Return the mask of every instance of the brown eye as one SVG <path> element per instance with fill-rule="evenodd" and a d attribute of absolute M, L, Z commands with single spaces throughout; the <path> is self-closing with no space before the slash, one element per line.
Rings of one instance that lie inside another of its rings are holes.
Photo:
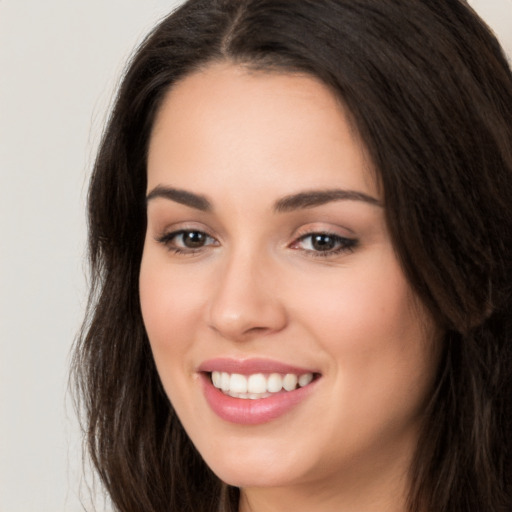
<path fill-rule="evenodd" d="M 344 237 L 331 233 L 319 233 L 310 233 L 299 238 L 292 246 L 293 249 L 301 249 L 307 253 L 314 256 L 327 256 L 336 255 L 340 253 L 352 251 L 358 245 L 358 240 Z"/>
<path fill-rule="evenodd" d="M 198 231 L 187 231 L 179 235 L 182 239 L 182 245 L 188 248 L 194 249 L 202 247 L 206 244 L 209 237 L 205 233 Z"/>
<path fill-rule="evenodd" d="M 165 234 L 157 239 L 157 241 L 167 247 L 171 251 L 178 254 L 185 253 L 193 253 L 209 246 L 214 246 L 219 244 L 215 239 L 204 232 L 197 230 L 181 230 Z"/>
<path fill-rule="evenodd" d="M 331 251 L 336 247 L 337 241 L 335 237 L 325 234 L 316 234 L 311 236 L 311 245 L 314 250 L 319 251 Z"/>

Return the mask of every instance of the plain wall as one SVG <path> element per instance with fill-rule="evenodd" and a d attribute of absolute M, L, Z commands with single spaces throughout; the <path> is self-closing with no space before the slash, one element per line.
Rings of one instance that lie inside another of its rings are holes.
<path fill-rule="evenodd" d="M 71 402 L 66 396 L 70 348 L 80 323 L 86 300 L 84 261 L 86 233 L 84 212 L 87 181 L 101 131 L 117 80 L 132 49 L 156 21 L 180 1 L 145 0 L 0 0 L 0 406 L 0 512 L 72 512 L 82 510 L 79 498 L 81 483 L 80 436 Z M 512 0 L 473 0 L 473 4 L 496 30 L 508 52 L 512 56 Z"/>

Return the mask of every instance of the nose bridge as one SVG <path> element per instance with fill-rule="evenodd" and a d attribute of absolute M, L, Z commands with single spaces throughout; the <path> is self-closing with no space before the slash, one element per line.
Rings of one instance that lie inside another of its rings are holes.
<path fill-rule="evenodd" d="M 266 334 L 281 330 L 286 323 L 286 312 L 275 291 L 276 268 L 271 258 L 260 253 L 248 246 L 240 246 L 227 252 L 219 273 L 214 292 L 210 298 L 209 311 L 209 323 L 212 328 L 225 338 L 240 340 L 256 334 Z"/>

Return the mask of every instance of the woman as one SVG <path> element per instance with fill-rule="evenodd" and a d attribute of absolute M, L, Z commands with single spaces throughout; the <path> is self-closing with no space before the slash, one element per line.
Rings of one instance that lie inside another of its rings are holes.
<path fill-rule="evenodd" d="M 479 18 L 461 0 L 190 0 L 161 23 L 139 48 L 125 75 L 96 163 L 89 195 L 90 249 L 93 277 L 89 316 L 77 347 L 75 363 L 92 460 L 118 511 L 198 511 L 337 510 L 417 512 L 510 510 L 511 337 L 512 171 L 512 76 L 499 45 Z"/>

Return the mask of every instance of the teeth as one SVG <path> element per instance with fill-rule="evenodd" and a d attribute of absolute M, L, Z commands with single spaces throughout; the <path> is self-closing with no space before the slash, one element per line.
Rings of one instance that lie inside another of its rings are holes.
<path fill-rule="evenodd" d="M 267 389 L 268 391 L 273 393 L 281 391 L 281 390 L 283 386 L 283 380 L 280 374 L 274 373 L 268 377 L 267 384 Z"/>
<path fill-rule="evenodd" d="M 305 373 L 305 374 L 300 376 L 299 379 L 299 385 L 302 389 L 305 385 L 306 387 L 313 379 L 313 374 L 311 373 Z"/>
<path fill-rule="evenodd" d="M 267 375 L 260 373 L 250 375 L 232 374 L 225 372 L 214 371 L 211 375 L 212 382 L 214 386 L 230 396 L 238 398 L 251 399 L 256 399 L 268 397 L 273 393 L 277 393 L 283 391 L 292 391 L 300 387 L 306 386 L 313 381 L 313 373 L 307 373 L 299 375 L 290 373 L 285 375 L 274 373 Z"/>
<path fill-rule="evenodd" d="M 228 392 L 230 389 L 230 375 L 224 372 L 222 373 L 221 374 L 220 385 L 220 389 L 224 392 Z"/>
<path fill-rule="evenodd" d="M 313 375 L 312 373 L 308 373 L 300 376 L 298 380 L 298 383 L 300 387 L 303 387 L 309 384 L 313 379 Z"/>
<path fill-rule="evenodd" d="M 222 387 L 222 376 L 221 372 L 213 372 L 212 375 L 212 382 L 215 387 L 219 389 L 223 388 Z"/>
<path fill-rule="evenodd" d="M 293 374 L 286 374 L 283 380 L 283 388 L 287 391 L 291 391 L 297 388 L 298 379 L 297 375 Z"/>
<path fill-rule="evenodd" d="M 230 386 L 229 390 L 234 393 L 247 393 L 248 380 L 245 376 L 238 374 L 232 374 L 230 378 Z"/>
<path fill-rule="evenodd" d="M 249 376 L 248 383 L 248 391 L 253 394 L 265 393 L 267 390 L 267 385 L 265 377 L 263 374 L 254 374 Z"/>

